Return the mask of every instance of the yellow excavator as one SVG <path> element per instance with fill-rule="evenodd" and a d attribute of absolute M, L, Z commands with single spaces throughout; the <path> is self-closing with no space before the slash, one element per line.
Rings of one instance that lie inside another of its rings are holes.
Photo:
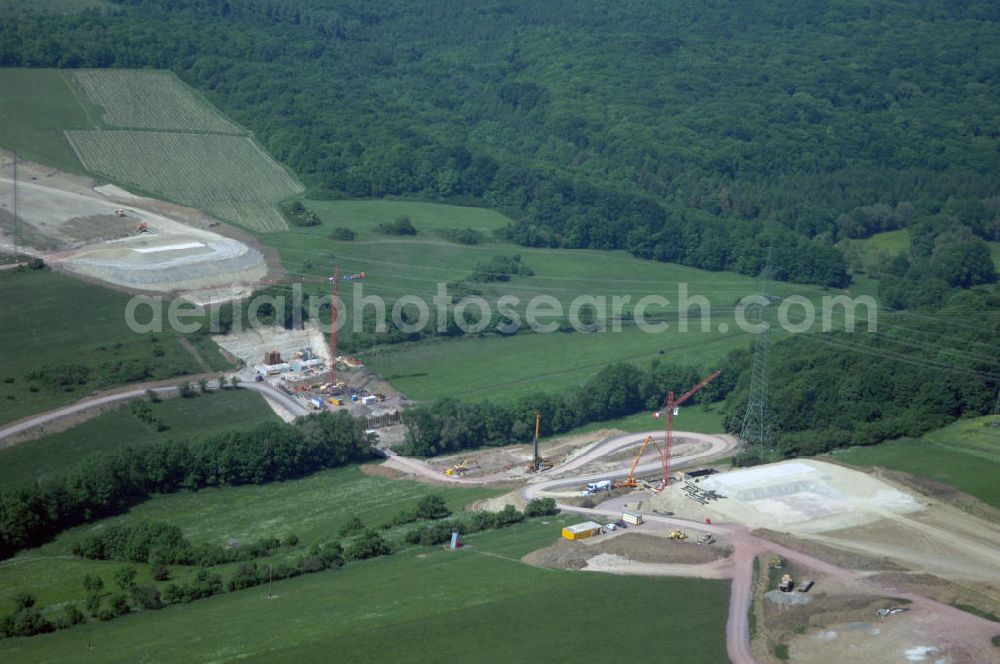
<path fill-rule="evenodd" d="M 673 540 L 684 540 L 688 538 L 688 534 L 682 530 L 677 529 L 670 531 L 667 535 L 668 539 Z"/>

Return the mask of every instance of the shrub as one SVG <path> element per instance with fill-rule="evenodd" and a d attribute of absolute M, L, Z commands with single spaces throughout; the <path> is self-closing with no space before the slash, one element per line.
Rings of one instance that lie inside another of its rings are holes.
<path fill-rule="evenodd" d="M 40 611 L 32 606 L 21 608 L 13 614 L 0 620 L 0 631 L 6 636 L 31 636 L 54 631 L 54 626 L 42 615 Z"/>
<path fill-rule="evenodd" d="M 524 515 L 527 517 L 536 517 L 540 516 L 553 515 L 558 513 L 558 509 L 556 505 L 556 501 L 552 498 L 534 498 L 525 506 Z"/>
<path fill-rule="evenodd" d="M 252 587 L 258 585 L 260 582 L 256 563 L 242 563 L 236 567 L 227 583 L 227 590 L 234 591 Z"/>
<path fill-rule="evenodd" d="M 129 604 L 127 596 L 123 594 L 113 596 L 110 600 L 109 606 L 112 617 L 117 617 L 125 615 L 131 612 L 131 608 Z"/>
<path fill-rule="evenodd" d="M 354 232 L 352 229 L 345 227 L 335 227 L 328 237 L 333 240 L 340 241 L 353 241 L 356 237 Z"/>
<path fill-rule="evenodd" d="M 523 513 L 519 511 L 512 505 L 507 504 L 501 511 L 497 512 L 495 518 L 497 527 L 505 527 L 523 521 L 525 517 Z"/>
<path fill-rule="evenodd" d="M 352 515 L 344 525 L 339 530 L 339 534 L 342 536 L 347 536 L 364 531 L 365 526 L 362 520 L 356 515 Z"/>
<path fill-rule="evenodd" d="M 139 607 L 148 610 L 157 610 L 162 608 L 163 604 L 159 590 L 154 586 L 150 584 L 142 584 L 132 586 L 131 592 L 133 599 Z"/>
<path fill-rule="evenodd" d="M 419 518 L 428 519 L 439 519 L 451 516 L 451 512 L 442 496 L 435 494 L 430 494 L 421 498 L 418 502 L 416 508 L 416 514 Z"/>
<path fill-rule="evenodd" d="M 155 562 L 150 569 L 150 575 L 153 580 L 162 582 L 168 580 L 170 577 L 170 570 L 163 562 Z"/>
<path fill-rule="evenodd" d="M 409 216 L 402 215 L 393 222 L 379 224 L 376 228 L 377 231 L 384 234 L 402 236 L 412 236 L 418 233 L 417 229 L 413 226 Z"/>
<path fill-rule="evenodd" d="M 368 529 L 364 532 L 360 538 L 352 543 L 348 548 L 346 552 L 346 558 L 349 560 L 360 560 L 367 559 L 389 554 L 392 550 L 377 531 Z"/>
<path fill-rule="evenodd" d="M 129 590 L 134 584 L 136 573 L 135 568 L 127 567 L 120 567 L 113 571 L 112 575 L 117 585 L 123 590 Z"/>
<path fill-rule="evenodd" d="M 85 621 L 85 617 L 84 615 L 75 604 L 68 604 L 64 606 L 63 615 L 63 621 L 68 626 L 79 624 Z"/>
<path fill-rule="evenodd" d="M 446 239 L 457 244 L 470 245 L 476 245 L 480 243 L 484 237 L 482 233 L 471 228 L 463 229 L 445 229 L 440 231 L 440 235 Z"/>

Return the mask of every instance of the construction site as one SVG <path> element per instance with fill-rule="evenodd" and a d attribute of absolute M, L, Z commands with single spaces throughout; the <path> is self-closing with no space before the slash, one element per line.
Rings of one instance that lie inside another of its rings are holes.
<path fill-rule="evenodd" d="M 40 258 L 53 267 L 120 289 L 143 292 L 181 294 L 195 303 L 208 304 L 245 297 L 272 272 L 262 248 L 250 236 L 218 223 L 200 211 L 134 195 L 114 185 L 99 185 L 90 178 L 70 174 L 19 159 L 15 164 L 12 153 L 0 151 L 0 181 L 15 194 L 0 203 L 0 242 L 4 251 Z"/>

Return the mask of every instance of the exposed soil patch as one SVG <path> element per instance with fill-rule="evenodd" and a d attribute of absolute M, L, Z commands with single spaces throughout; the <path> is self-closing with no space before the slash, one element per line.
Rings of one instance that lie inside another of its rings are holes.
<path fill-rule="evenodd" d="M 757 529 L 751 533 L 775 543 L 848 569 L 868 571 L 905 571 L 906 568 L 887 558 L 877 558 L 798 538 L 786 533 L 782 533 L 766 529 Z"/>
<path fill-rule="evenodd" d="M 581 569 L 586 566 L 588 560 L 602 554 L 618 556 L 627 560 L 646 563 L 681 564 L 695 565 L 715 561 L 725 557 L 728 551 L 718 545 L 703 546 L 689 541 L 683 542 L 670 541 L 664 537 L 635 533 L 623 533 L 615 536 L 605 535 L 581 541 L 561 540 L 550 546 L 530 553 L 523 557 L 521 561 L 535 566 L 568 569 Z"/>
<path fill-rule="evenodd" d="M 362 473 L 369 476 L 387 479 L 397 479 L 407 476 L 403 472 L 381 464 L 370 463 L 360 465 L 359 468 Z"/>
<path fill-rule="evenodd" d="M 972 607 L 986 613 L 1000 616 L 1000 583 L 980 583 L 969 585 L 955 583 L 930 574 L 923 574 L 899 572 L 887 572 L 869 577 L 870 582 L 891 589 L 918 594 L 949 605 Z"/>

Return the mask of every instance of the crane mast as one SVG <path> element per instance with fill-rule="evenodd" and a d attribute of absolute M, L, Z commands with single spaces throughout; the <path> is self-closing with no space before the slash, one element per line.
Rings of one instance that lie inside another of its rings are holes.
<path fill-rule="evenodd" d="M 670 463 L 673 438 L 672 422 L 674 410 L 693 396 L 697 392 L 717 377 L 721 372 L 715 371 L 692 388 L 678 399 L 675 399 L 673 391 L 669 391 L 664 405 L 665 411 L 665 429 L 664 444 L 662 450 L 662 477 L 659 490 L 665 489 L 670 483 Z"/>

